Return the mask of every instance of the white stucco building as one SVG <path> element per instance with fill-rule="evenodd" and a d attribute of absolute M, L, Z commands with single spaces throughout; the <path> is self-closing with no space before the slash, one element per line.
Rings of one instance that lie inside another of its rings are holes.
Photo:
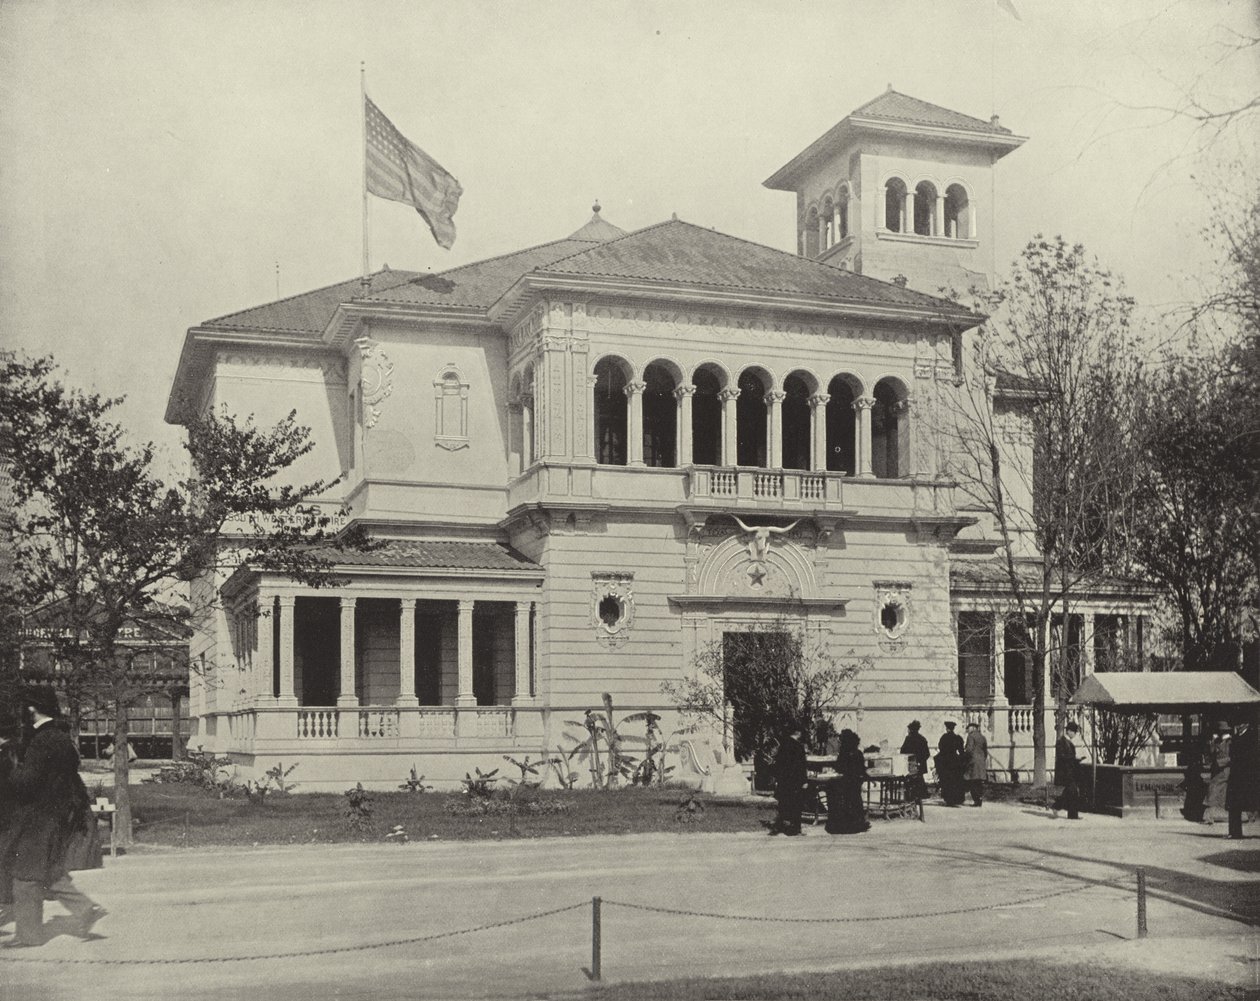
<path fill-rule="evenodd" d="M 174 423 L 219 406 L 274 421 L 295 407 L 317 443 L 296 476 L 341 478 L 331 498 L 386 544 L 346 560 L 347 587 L 315 591 L 249 568 L 198 586 L 220 590 L 223 605 L 195 637 L 194 742 L 230 754 L 246 769 L 299 762 L 302 789 L 399 784 L 413 764 L 432 781 L 451 782 L 473 767 L 499 767 L 503 753 L 547 755 L 578 716 L 610 692 L 618 711 L 668 710 L 660 685 L 682 675 L 705 644 L 785 618 L 804 626 L 839 654 L 871 659 L 861 677 L 863 741 L 899 741 L 912 717 L 934 741 L 944 718 L 979 718 L 996 756 L 1025 769 L 1031 759 L 1027 667 L 1004 652 L 1000 580 L 984 562 L 995 546 L 983 512 L 970 509 L 950 477 L 947 444 L 938 432 L 965 359 L 964 341 L 982 318 L 932 292 L 988 281 L 992 270 L 992 170 L 1023 141 L 1004 128 L 890 91 L 852 113 L 765 182 L 797 193 L 799 254 L 786 253 L 674 219 L 627 234 L 599 214 L 566 237 L 435 275 L 387 270 L 205 322 L 188 331 L 166 418 Z M 1082 606 L 1072 624 L 1087 670 L 1094 637 L 1126 628 L 1146 597 L 1121 587 Z M 686 767 L 713 765 L 717 749 L 697 739 Z"/>

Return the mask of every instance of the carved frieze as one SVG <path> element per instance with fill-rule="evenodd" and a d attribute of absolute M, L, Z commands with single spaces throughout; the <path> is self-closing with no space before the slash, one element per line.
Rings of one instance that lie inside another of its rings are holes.
<path fill-rule="evenodd" d="M 379 422 L 380 413 L 379 405 L 392 394 L 393 387 L 392 377 L 394 366 L 378 342 L 368 337 L 360 337 L 355 341 L 360 353 L 360 383 L 364 408 L 364 426 L 369 430 Z"/>
<path fill-rule="evenodd" d="M 591 619 L 597 642 L 604 646 L 616 648 L 622 646 L 628 641 L 635 615 L 633 585 L 634 573 L 626 571 L 592 571 Z"/>

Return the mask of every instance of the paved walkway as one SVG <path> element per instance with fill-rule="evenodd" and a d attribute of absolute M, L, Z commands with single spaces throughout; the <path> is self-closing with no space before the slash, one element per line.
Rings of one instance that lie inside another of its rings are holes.
<path fill-rule="evenodd" d="M 62 935 L 38 950 L 0 950 L 0 998 L 250 999 L 556 997 L 582 992 L 591 960 L 591 897 L 603 897 L 603 971 L 606 980 L 635 980 L 939 960 L 954 957 L 1051 955 L 1247 983 L 1260 950 L 1260 824 L 1249 825 L 1247 841 L 1226 841 L 1222 830 L 1169 821 L 1123 821 L 1092 816 L 1071 823 L 1016 804 L 990 804 L 981 809 L 928 809 L 928 822 L 879 822 L 864 836 L 830 837 L 819 826 L 800 839 L 694 833 L 498 842 L 137 852 L 76 880 L 112 912 L 97 928 L 106 938 L 86 943 Z M 1150 938 L 1136 942 L 1136 865 L 1147 869 Z M 791 918 L 768 922 L 709 915 Z"/>

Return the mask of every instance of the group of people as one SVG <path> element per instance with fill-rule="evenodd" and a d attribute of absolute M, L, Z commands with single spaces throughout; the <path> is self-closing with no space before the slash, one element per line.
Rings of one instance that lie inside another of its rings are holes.
<path fill-rule="evenodd" d="M 843 729 L 838 736 L 838 748 L 834 764 L 835 776 L 828 781 L 826 794 L 828 817 L 826 831 L 835 834 L 861 833 L 871 827 L 865 816 L 863 786 L 867 780 L 867 763 L 858 734 L 850 729 Z M 791 729 L 781 737 L 774 761 L 775 796 L 778 806 L 777 816 L 769 832 L 773 835 L 798 836 L 802 835 L 801 820 L 805 804 L 808 770 L 806 749 L 802 741 L 802 730 L 799 726 Z"/>
<path fill-rule="evenodd" d="M 984 784 L 988 768 L 988 743 L 977 722 L 968 722 L 966 739 L 956 733 L 956 722 L 945 721 L 945 731 L 938 740 L 937 753 L 934 758 L 942 799 L 946 807 L 960 807 L 969 792 L 973 807 L 981 807 L 983 803 Z M 913 733 L 917 733 L 919 725 L 916 720 L 909 725 Z M 910 743 L 909 735 L 902 748 L 902 753 L 907 753 L 906 744 Z M 921 763 L 921 770 L 926 771 L 926 760 Z"/>
<path fill-rule="evenodd" d="M 48 935 L 42 918 L 45 899 L 60 902 L 71 914 L 68 930 L 82 938 L 92 938 L 92 928 L 107 912 L 77 888 L 70 875 L 71 869 L 84 868 L 100 857 L 89 795 L 79 774 L 79 755 L 60 710 L 56 692 L 48 686 L 34 686 L 21 693 L 25 727 L 3 735 L 0 745 L 0 929 L 14 922 L 15 937 L 1 944 L 8 949 L 43 945 Z"/>
<path fill-rule="evenodd" d="M 1243 816 L 1260 811 L 1260 744 L 1255 725 L 1244 724 L 1236 728 L 1223 721 L 1217 725 L 1210 742 L 1188 751 L 1184 784 L 1185 800 L 1182 812 L 1187 819 L 1208 825 L 1227 819 L 1227 839 L 1242 839 Z M 1205 766 L 1210 778 L 1205 782 L 1202 774 Z"/>

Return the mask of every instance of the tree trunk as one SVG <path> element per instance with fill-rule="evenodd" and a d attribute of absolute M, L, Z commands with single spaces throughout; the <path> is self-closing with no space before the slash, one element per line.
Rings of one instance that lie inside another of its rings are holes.
<path fill-rule="evenodd" d="M 1033 732 L 1034 754 L 1033 781 L 1035 786 L 1044 786 L 1046 782 L 1046 734 L 1045 717 L 1046 695 L 1046 671 L 1048 664 L 1049 638 L 1049 628 L 1050 624 L 1048 612 L 1044 605 L 1037 612 L 1037 637 L 1034 654 L 1033 701 Z"/>
<path fill-rule="evenodd" d="M 183 757 L 183 741 L 181 729 L 182 722 L 181 718 L 182 714 L 181 710 L 182 694 L 178 689 L 171 692 L 172 714 L 171 733 L 172 737 L 171 760 L 178 761 Z"/>
<path fill-rule="evenodd" d="M 132 842 L 132 820 L 129 784 L 129 745 L 128 734 L 129 728 L 128 705 L 120 699 L 115 706 L 114 739 L 114 801 L 115 809 L 114 820 L 117 844 L 124 847 L 130 846 Z"/>

